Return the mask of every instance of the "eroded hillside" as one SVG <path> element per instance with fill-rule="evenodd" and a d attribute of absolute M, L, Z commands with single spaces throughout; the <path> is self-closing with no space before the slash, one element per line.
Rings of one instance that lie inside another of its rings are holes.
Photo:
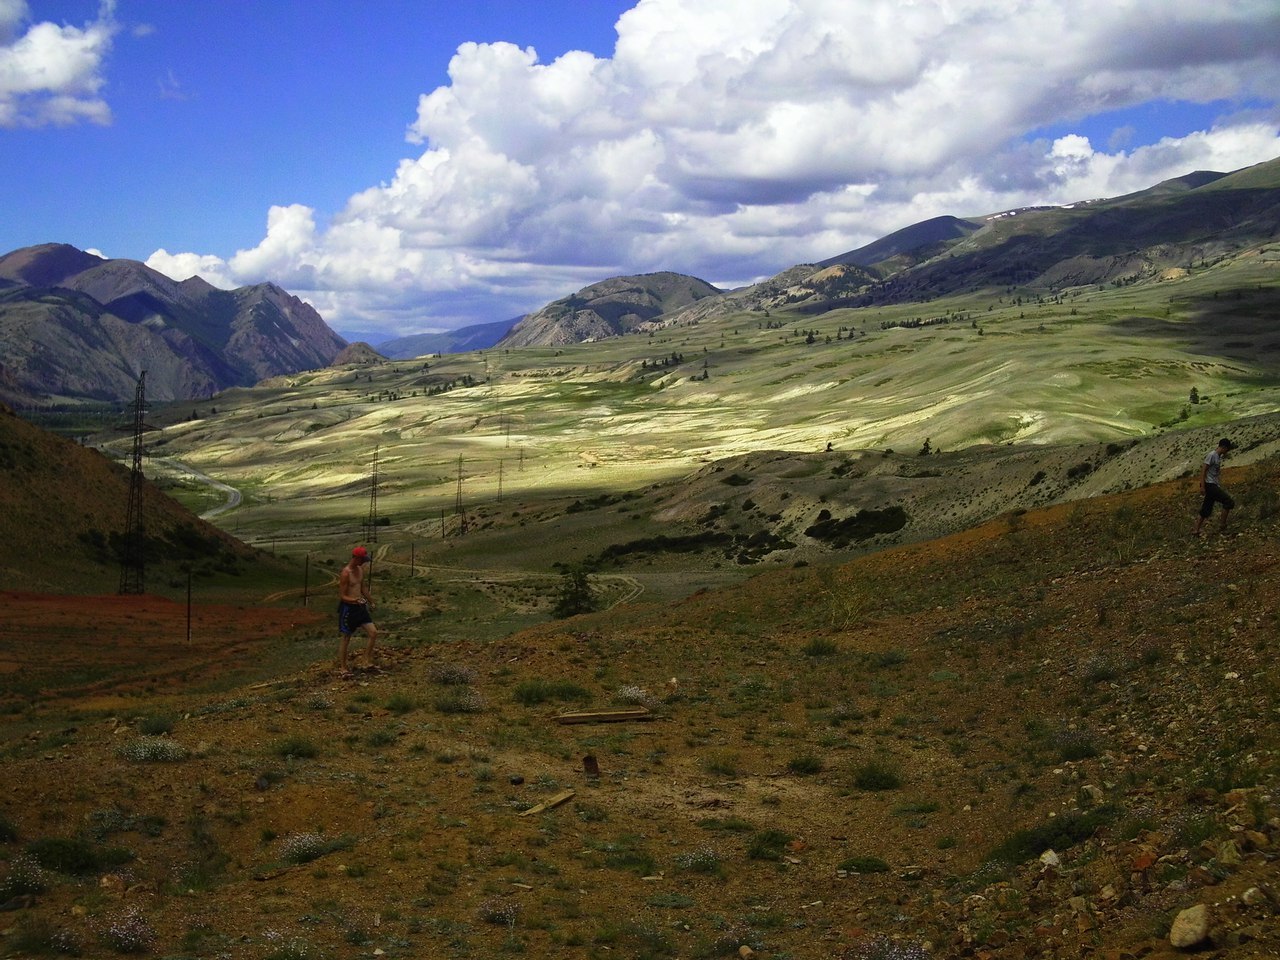
<path fill-rule="evenodd" d="M 386 647 L 378 672 L 337 680 L 328 631 L 309 625 L 293 643 L 313 664 L 243 688 L 210 694 L 137 694 L 88 712 L 36 700 L 6 715 L 7 788 L 0 800 L 8 952 L 136 950 L 224 957 L 557 955 L 657 957 L 1108 957 L 1173 955 L 1175 941 L 1203 956 L 1266 957 L 1280 949 L 1273 852 L 1280 835 L 1275 758 L 1277 465 L 1271 461 L 1226 474 L 1241 503 L 1228 534 L 1187 535 L 1195 494 L 1183 481 L 1007 517 L 945 539 L 890 549 L 838 566 L 794 565 L 674 604 L 631 603 L 487 642 L 439 640 L 429 628 L 436 573 L 384 570 L 377 584 Z M 568 711 L 595 712 L 594 722 L 559 723 Z M 222 635 L 197 640 L 215 652 Z"/>

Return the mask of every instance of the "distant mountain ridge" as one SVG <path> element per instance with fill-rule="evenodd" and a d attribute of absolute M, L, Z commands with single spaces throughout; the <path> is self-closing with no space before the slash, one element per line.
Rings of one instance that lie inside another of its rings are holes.
<path fill-rule="evenodd" d="M 139 373 L 146 370 L 149 399 L 172 400 L 206 397 L 228 387 L 251 385 L 269 377 L 327 366 L 346 345 L 311 306 L 269 282 L 225 292 L 196 277 L 177 282 L 137 261 L 101 258 L 65 244 L 46 244 L 17 250 L 0 257 L 0 399 L 17 405 L 38 406 L 78 400 L 118 401 L 132 398 Z"/>
<path fill-rule="evenodd" d="M 863 247 L 811 265 L 796 265 L 768 280 L 661 319 L 673 325 L 729 310 L 791 308 L 815 314 L 839 308 L 929 301 L 937 298 L 981 290 L 1015 289 L 1029 295 L 1051 295 L 1067 288 L 1095 284 L 1156 282 L 1195 263 L 1244 254 L 1280 233 L 1280 162 L 1279 158 L 1226 174 L 1201 170 L 1114 199 L 1082 201 L 1071 205 L 1024 208 L 965 218 L 939 217 L 900 230 Z"/>
<path fill-rule="evenodd" d="M 721 290 L 697 278 L 671 272 L 657 273 L 612 278 L 590 285 L 567 297 L 558 300 L 522 318 L 498 345 L 508 347 L 541 345 L 548 346 L 580 342 L 629 333 L 661 315 L 721 294 Z"/>
<path fill-rule="evenodd" d="M 377 351 L 386 357 L 396 360 L 410 359 L 431 354 L 462 353 L 474 350 L 487 349 L 496 345 L 524 317 L 519 317 L 509 320 L 467 326 L 446 332 L 410 335 L 379 343 L 376 347 Z"/>
<path fill-rule="evenodd" d="M 997 291 L 1035 297 L 1093 285 L 1159 282 L 1197 265 L 1245 255 L 1280 235 L 1280 164 L 1280 158 L 1229 173 L 1195 171 L 1125 196 L 959 217 L 941 216 L 914 224 L 860 247 L 815 263 L 799 263 L 760 283 L 726 292 L 696 277 L 670 272 L 615 277 L 592 284 L 516 320 L 468 326 L 455 331 L 398 338 L 372 348 L 389 359 L 502 347 L 565 345 L 618 336 L 735 312 L 785 309 L 815 316 L 836 309 L 919 302 L 980 291 Z M 19 405 L 50 405 L 65 399 L 129 399 L 139 370 L 147 368 L 149 390 L 156 399 L 201 398 L 224 388 L 332 364 L 346 345 L 313 309 L 270 283 L 223 292 L 197 277 L 177 283 L 135 261 L 105 260 L 65 244 L 45 244 L 0 256 L 0 399 Z"/>

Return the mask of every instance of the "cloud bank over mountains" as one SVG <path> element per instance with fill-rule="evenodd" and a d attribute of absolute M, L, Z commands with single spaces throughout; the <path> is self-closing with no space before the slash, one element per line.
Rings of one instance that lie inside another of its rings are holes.
<path fill-rule="evenodd" d="M 382 182 L 354 192 L 341 210 L 321 211 L 285 199 L 267 212 L 265 237 L 230 256 L 157 250 L 147 263 L 179 280 L 195 273 L 226 287 L 270 279 L 311 301 L 335 328 L 393 336 L 513 317 L 605 276 L 665 270 L 690 273 L 722 286 L 745 283 L 805 260 L 824 259 L 917 221 L 941 214 L 976 215 L 1017 206 L 1121 195 L 1196 169 L 1231 170 L 1280 155 L 1280 7 L 1271 0 L 1232 0 L 1216 4 L 1170 4 L 1163 0 L 746 0 L 641 0 L 617 21 L 617 47 L 609 59 L 575 51 L 543 64 L 534 49 L 499 43 L 463 43 L 449 64 L 449 83 L 422 95 L 406 129 L 407 154 Z M 76 108 L 88 119 L 105 110 L 92 51 L 110 48 L 109 28 L 94 47 L 90 29 L 61 35 L 72 105 L 36 104 L 14 79 L 25 35 L 0 48 L 0 116 L 31 110 L 30 119 Z M 1176 112 L 1187 104 L 1208 105 L 1209 121 L 1147 140 L 1132 111 Z M 0 37 L 15 24 L 13 0 L 0 0 Z"/>

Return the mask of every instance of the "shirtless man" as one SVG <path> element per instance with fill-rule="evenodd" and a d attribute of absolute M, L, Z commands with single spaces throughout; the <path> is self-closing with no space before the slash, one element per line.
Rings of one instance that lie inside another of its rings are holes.
<path fill-rule="evenodd" d="M 357 629 L 363 628 L 366 634 L 365 663 L 367 668 L 374 669 L 373 654 L 377 631 L 371 615 L 372 603 L 364 565 L 371 561 L 365 547 L 359 546 L 353 549 L 350 561 L 342 568 L 339 580 L 339 597 L 338 620 L 340 638 L 338 669 L 345 678 L 351 675 L 348 663 L 348 647 L 351 636 Z"/>

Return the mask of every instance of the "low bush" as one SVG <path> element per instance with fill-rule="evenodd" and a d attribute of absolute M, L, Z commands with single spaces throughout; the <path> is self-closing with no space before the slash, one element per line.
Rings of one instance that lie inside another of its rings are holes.
<path fill-rule="evenodd" d="M 1067 812 L 1038 826 L 1016 831 L 994 848 L 986 858 L 990 862 L 1017 865 L 1036 857 L 1048 850 L 1062 851 L 1087 840 L 1101 827 L 1111 822 L 1117 815 L 1117 809 L 1108 805 L 1089 812 Z"/>
<path fill-rule="evenodd" d="M 156 762 L 160 763 L 177 762 L 185 759 L 187 755 L 185 748 L 180 744 L 166 736 L 141 736 L 131 740 L 120 747 L 118 753 L 121 758 L 133 762 L 147 763 Z"/>
<path fill-rule="evenodd" d="M 0 903 L 21 895 L 41 893 L 48 888 L 48 879 L 40 864 L 33 855 L 19 854 L 9 862 L 7 875 L 0 881 Z"/>
<path fill-rule="evenodd" d="M 750 859 L 757 860 L 781 860 L 787 845 L 793 838 L 782 830 L 770 829 L 757 832 L 750 838 L 747 849 L 747 854 Z"/>
<path fill-rule="evenodd" d="M 122 848 L 100 846 L 82 838 L 47 837 L 35 840 L 27 845 L 27 852 L 41 867 L 69 875 L 81 875 L 97 872 L 129 862 L 135 857 L 131 852 Z"/>
<path fill-rule="evenodd" d="M 102 940 L 109 947 L 120 954 L 138 954 L 148 952 L 157 939 L 156 931 L 136 907 L 131 907 L 123 913 L 108 919 L 102 930 Z"/>
<path fill-rule="evenodd" d="M 902 780 L 896 766 L 888 762 L 879 760 L 871 760 L 855 768 L 853 780 L 854 786 L 861 790 L 868 791 L 882 791 L 896 789 L 901 786 Z"/>
<path fill-rule="evenodd" d="M 821 758 L 815 755 L 805 753 L 792 758 L 788 762 L 788 769 L 791 773 L 799 775 L 814 775 L 822 772 L 826 768 Z"/>
<path fill-rule="evenodd" d="M 291 736 L 284 739 L 277 741 L 272 745 L 271 750 L 275 755 L 284 759 L 313 759 L 319 755 L 319 750 L 311 740 L 300 736 Z"/>
<path fill-rule="evenodd" d="M 514 700 L 525 706 L 532 706 L 553 700 L 563 702 L 588 702 L 591 698 L 590 692 L 578 684 L 565 680 L 550 681 L 536 678 L 519 683 L 514 689 Z"/>
<path fill-rule="evenodd" d="M 289 835 L 280 844 L 280 859 L 287 863 L 298 865 L 311 862 L 329 853 L 352 848 L 355 839 L 349 836 L 328 837 L 318 833 L 303 833 Z"/>

